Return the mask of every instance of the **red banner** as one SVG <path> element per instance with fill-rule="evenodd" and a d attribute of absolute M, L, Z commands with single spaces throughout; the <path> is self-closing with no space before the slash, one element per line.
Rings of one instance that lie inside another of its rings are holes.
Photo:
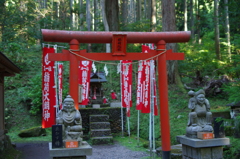
<path fill-rule="evenodd" d="M 48 58 L 48 53 L 53 53 L 55 52 L 54 48 L 48 48 L 44 47 L 43 50 L 42 70 L 42 128 L 46 128 L 51 127 L 55 124 L 56 112 L 56 107 L 55 109 L 56 103 L 56 93 L 54 83 L 54 61 L 49 61 Z"/>
<path fill-rule="evenodd" d="M 153 86 L 154 90 L 153 89 L 154 99 L 153 101 L 154 105 L 154 115 L 158 115 L 157 99 L 156 96 L 157 96 L 156 85 L 155 73 L 154 62 L 153 60 L 149 60 L 145 61 L 142 61 L 142 63 L 141 65 L 139 61 L 138 78 L 137 97 L 137 105 L 136 109 L 139 110 L 141 110 L 142 113 L 150 113 L 150 108 L 152 96 L 151 98 L 151 83 L 152 81 L 153 82 Z M 142 52 L 144 53 L 148 53 L 150 49 L 150 47 L 148 46 L 142 45 Z M 151 73 L 152 73 L 152 78 L 153 76 L 152 80 L 151 82 Z M 153 45 L 150 46 L 153 47 Z M 151 65 L 152 62 L 152 66 Z M 152 71 L 151 68 L 152 67 Z"/>
<path fill-rule="evenodd" d="M 151 94 L 150 79 L 150 60 L 146 61 L 143 61 L 143 83 L 142 87 L 143 91 L 143 105 L 141 111 L 143 113 L 150 113 L 150 108 L 151 96 L 150 92 Z"/>
<path fill-rule="evenodd" d="M 143 61 L 139 61 L 138 70 L 138 74 L 137 89 L 137 99 L 136 108 L 137 110 L 141 110 L 143 106 Z"/>
<path fill-rule="evenodd" d="M 63 64 L 58 64 L 58 94 L 59 100 L 58 98 L 59 102 L 59 108 L 62 109 L 62 90 L 63 84 L 62 86 L 63 74 Z"/>
<path fill-rule="evenodd" d="M 122 61 L 121 70 L 121 83 L 122 81 L 121 85 L 122 89 L 121 87 L 122 95 L 122 107 L 128 108 L 127 109 L 127 116 L 130 117 L 130 107 L 132 107 L 131 90 L 132 92 L 132 61 L 128 60 L 124 60 L 126 61 Z"/>
<path fill-rule="evenodd" d="M 92 61 L 81 61 L 79 65 L 79 85 L 83 86 L 82 87 L 82 91 L 80 92 L 82 92 L 81 96 L 82 102 L 78 104 L 83 105 L 87 105 L 89 101 L 88 94 L 89 96 L 90 84 L 90 77 L 92 65 Z"/>

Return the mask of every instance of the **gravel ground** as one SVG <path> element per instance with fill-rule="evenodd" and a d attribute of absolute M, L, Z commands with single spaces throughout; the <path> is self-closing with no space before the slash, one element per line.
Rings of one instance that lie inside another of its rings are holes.
<path fill-rule="evenodd" d="M 134 151 L 132 151 L 123 146 L 122 146 L 116 142 L 112 145 L 93 145 L 92 148 L 92 154 L 91 156 L 87 156 L 87 159 L 140 159 L 140 158 L 149 156 L 149 154 L 144 152 Z M 48 142 L 41 142 L 37 143 L 17 143 L 15 148 L 23 153 L 23 159 L 49 159 L 48 144 Z"/>

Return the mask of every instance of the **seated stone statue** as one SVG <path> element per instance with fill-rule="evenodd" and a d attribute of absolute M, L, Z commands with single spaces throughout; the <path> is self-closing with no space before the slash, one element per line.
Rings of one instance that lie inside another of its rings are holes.
<path fill-rule="evenodd" d="M 64 100 L 62 109 L 58 112 L 56 119 L 56 124 L 61 124 L 63 128 L 63 142 L 70 140 L 78 141 L 79 144 L 77 145 L 81 146 L 82 144 L 82 134 L 83 136 L 82 127 L 82 119 L 79 110 L 75 109 L 74 105 L 74 101 L 69 94 Z"/>
<path fill-rule="evenodd" d="M 209 101 L 205 98 L 205 94 L 204 90 L 200 90 L 196 92 L 192 91 L 189 91 L 188 95 L 192 97 L 189 101 L 188 108 L 192 110 L 191 111 L 189 114 L 188 126 L 186 130 L 186 136 L 192 138 L 197 138 L 197 132 L 211 132 L 213 131 L 212 124 L 212 114 L 210 111 L 210 106 Z"/>

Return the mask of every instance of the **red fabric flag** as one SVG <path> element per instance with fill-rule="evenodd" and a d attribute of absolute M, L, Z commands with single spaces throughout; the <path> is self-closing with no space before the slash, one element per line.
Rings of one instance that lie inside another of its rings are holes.
<path fill-rule="evenodd" d="M 55 52 L 54 48 L 48 48 L 44 47 L 43 50 L 42 70 L 42 128 L 46 128 L 50 127 L 55 124 L 56 112 L 56 94 L 54 80 L 54 61 L 49 61 L 48 58 L 48 53 L 55 53 Z"/>
<path fill-rule="evenodd" d="M 92 61 L 81 61 L 79 65 L 79 84 L 82 85 L 82 96 L 81 94 L 82 102 L 78 104 L 82 105 L 87 105 L 89 101 L 88 94 L 89 96 L 90 81 L 90 77 L 92 65 Z"/>
<path fill-rule="evenodd" d="M 142 105 L 137 105 L 137 110 L 141 110 L 142 113 L 150 113 L 150 106 L 152 97 L 151 96 L 151 83 L 150 79 L 151 67 L 150 67 L 152 62 L 153 71 L 152 69 L 153 77 L 152 81 L 153 83 L 153 89 L 154 99 L 153 103 L 154 107 L 154 115 L 158 115 L 158 111 L 157 100 L 156 95 L 157 97 L 156 83 L 155 70 L 154 66 L 154 62 L 153 60 L 149 60 L 147 61 L 143 61 L 142 68 L 141 77 L 142 75 L 142 79 L 141 85 L 138 85 L 137 93 L 138 93 L 138 90 L 142 90 Z M 142 52 L 144 53 L 148 53 L 150 49 L 151 48 L 149 47 L 154 48 L 153 44 L 149 45 L 151 46 L 142 45 Z M 137 94 L 137 101 L 137 103 L 139 98 Z M 140 76 L 139 73 L 141 72 L 138 72 L 138 76 Z"/>
<path fill-rule="evenodd" d="M 122 89 L 121 87 L 122 93 L 122 107 L 128 108 L 127 109 L 127 116 L 130 117 L 130 107 L 132 107 L 131 91 L 132 89 L 132 61 L 128 60 L 124 60 L 126 61 L 122 61 L 121 70 L 121 79 L 122 83 L 121 85 Z"/>
<path fill-rule="evenodd" d="M 138 74 L 137 89 L 137 101 L 136 108 L 137 110 L 141 110 L 143 106 L 143 61 L 139 61 L 138 70 Z"/>
<path fill-rule="evenodd" d="M 62 86 L 63 74 L 63 64 L 58 64 L 58 89 L 59 103 L 59 108 L 62 109 L 62 90 L 63 84 Z"/>
<path fill-rule="evenodd" d="M 141 111 L 143 113 L 150 113 L 150 108 L 151 96 L 150 92 L 151 94 L 150 79 L 150 60 L 146 60 L 148 61 L 143 61 L 143 105 Z"/>

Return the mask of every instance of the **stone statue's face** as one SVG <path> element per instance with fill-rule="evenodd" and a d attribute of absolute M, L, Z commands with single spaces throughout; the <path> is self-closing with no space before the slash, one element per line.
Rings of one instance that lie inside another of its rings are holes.
<path fill-rule="evenodd" d="M 63 107 L 63 111 L 69 115 L 70 116 L 73 111 L 75 111 L 74 107 L 74 103 L 69 101 L 65 101 L 67 102 L 64 102 Z"/>
<path fill-rule="evenodd" d="M 203 94 L 198 94 L 200 95 L 196 95 L 198 96 L 196 97 L 199 104 L 204 104 L 205 102 L 205 95 Z"/>

